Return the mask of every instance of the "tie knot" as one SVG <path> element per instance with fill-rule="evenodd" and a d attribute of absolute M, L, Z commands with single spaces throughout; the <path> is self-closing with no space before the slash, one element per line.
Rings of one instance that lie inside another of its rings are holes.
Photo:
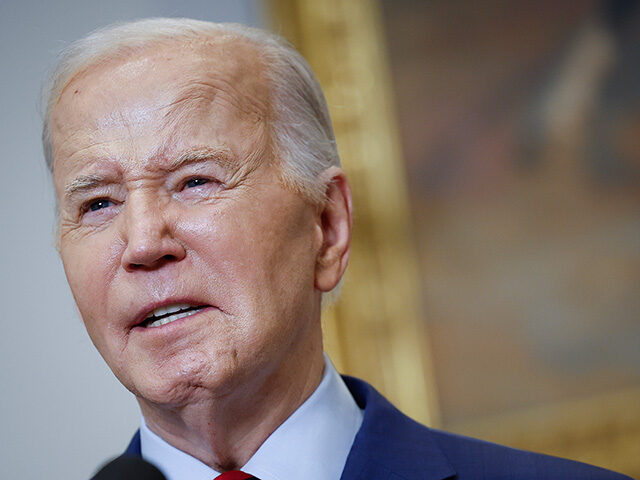
<path fill-rule="evenodd" d="M 260 480 L 255 477 L 251 475 L 238 470 L 229 471 L 222 474 L 218 476 L 215 480 L 251 480 L 249 479 Z"/>

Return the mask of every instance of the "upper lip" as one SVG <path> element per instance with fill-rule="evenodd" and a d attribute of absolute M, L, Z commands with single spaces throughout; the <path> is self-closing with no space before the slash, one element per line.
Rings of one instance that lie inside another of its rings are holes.
<path fill-rule="evenodd" d="M 155 302 L 145 305 L 139 312 L 131 324 L 130 328 L 143 324 L 147 319 L 153 315 L 154 311 L 162 307 L 167 307 L 179 305 L 193 307 L 205 307 L 212 306 L 204 302 L 188 298 L 171 298 L 159 302 Z"/>

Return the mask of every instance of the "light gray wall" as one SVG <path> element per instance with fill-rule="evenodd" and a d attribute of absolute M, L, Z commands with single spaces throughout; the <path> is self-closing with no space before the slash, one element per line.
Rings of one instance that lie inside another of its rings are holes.
<path fill-rule="evenodd" d="M 139 413 L 134 399 L 116 380 L 93 347 L 76 312 L 53 242 L 53 195 L 48 174 L 42 160 L 37 100 L 42 79 L 60 47 L 94 29 L 112 22 L 154 16 L 184 16 L 207 20 L 239 22 L 258 26 L 263 23 L 262 3 L 258 0 L 111 0 L 107 2 L 88 0 L 0 0 L 0 121 L 1 269 L 0 290 L 2 309 L 0 342 L 0 479 L 87 479 L 104 460 L 121 452 L 139 423 Z"/>

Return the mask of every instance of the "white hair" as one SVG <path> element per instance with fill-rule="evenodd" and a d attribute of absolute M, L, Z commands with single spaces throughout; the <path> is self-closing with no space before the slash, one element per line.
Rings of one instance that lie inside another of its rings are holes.
<path fill-rule="evenodd" d="M 238 24 L 208 22 L 182 18 L 152 18 L 132 22 L 116 24 L 98 30 L 68 46 L 61 54 L 58 62 L 44 86 L 42 95 L 43 127 L 42 139 L 45 157 L 49 170 L 53 171 L 54 161 L 51 140 L 50 122 L 53 109 L 66 86 L 79 74 L 93 66 L 120 56 L 127 57 L 153 45 L 168 45 L 183 42 L 206 40 L 219 35 L 233 35 L 245 40 L 254 46 L 265 64 L 267 70 L 265 75 L 269 85 L 272 120 L 268 126 L 273 155 L 281 162 L 281 175 L 284 183 L 314 202 L 323 202 L 325 195 L 325 181 L 320 174 L 331 165 L 339 166 L 339 158 L 327 105 L 320 86 L 307 61 L 286 40 L 268 32 Z"/>

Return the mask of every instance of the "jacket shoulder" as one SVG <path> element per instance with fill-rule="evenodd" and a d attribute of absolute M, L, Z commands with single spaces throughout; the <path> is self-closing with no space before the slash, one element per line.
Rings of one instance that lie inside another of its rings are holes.
<path fill-rule="evenodd" d="M 345 382 L 356 402 L 364 412 L 363 424 L 355 440 L 342 479 L 370 479 L 494 480 L 633 480 L 626 476 L 597 467 L 578 462 L 512 448 L 430 428 L 416 422 L 400 412 L 372 387 L 367 383 L 352 377 L 344 377 Z"/>
<path fill-rule="evenodd" d="M 455 468 L 458 474 L 455 478 L 460 480 L 481 478 L 486 479 L 498 479 L 575 480 L 632 480 L 630 477 L 601 468 L 579 462 L 547 455 L 512 448 L 481 440 L 433 429 L 428 429 L 432 437 L 439 446 L 441 450 Z"/>

